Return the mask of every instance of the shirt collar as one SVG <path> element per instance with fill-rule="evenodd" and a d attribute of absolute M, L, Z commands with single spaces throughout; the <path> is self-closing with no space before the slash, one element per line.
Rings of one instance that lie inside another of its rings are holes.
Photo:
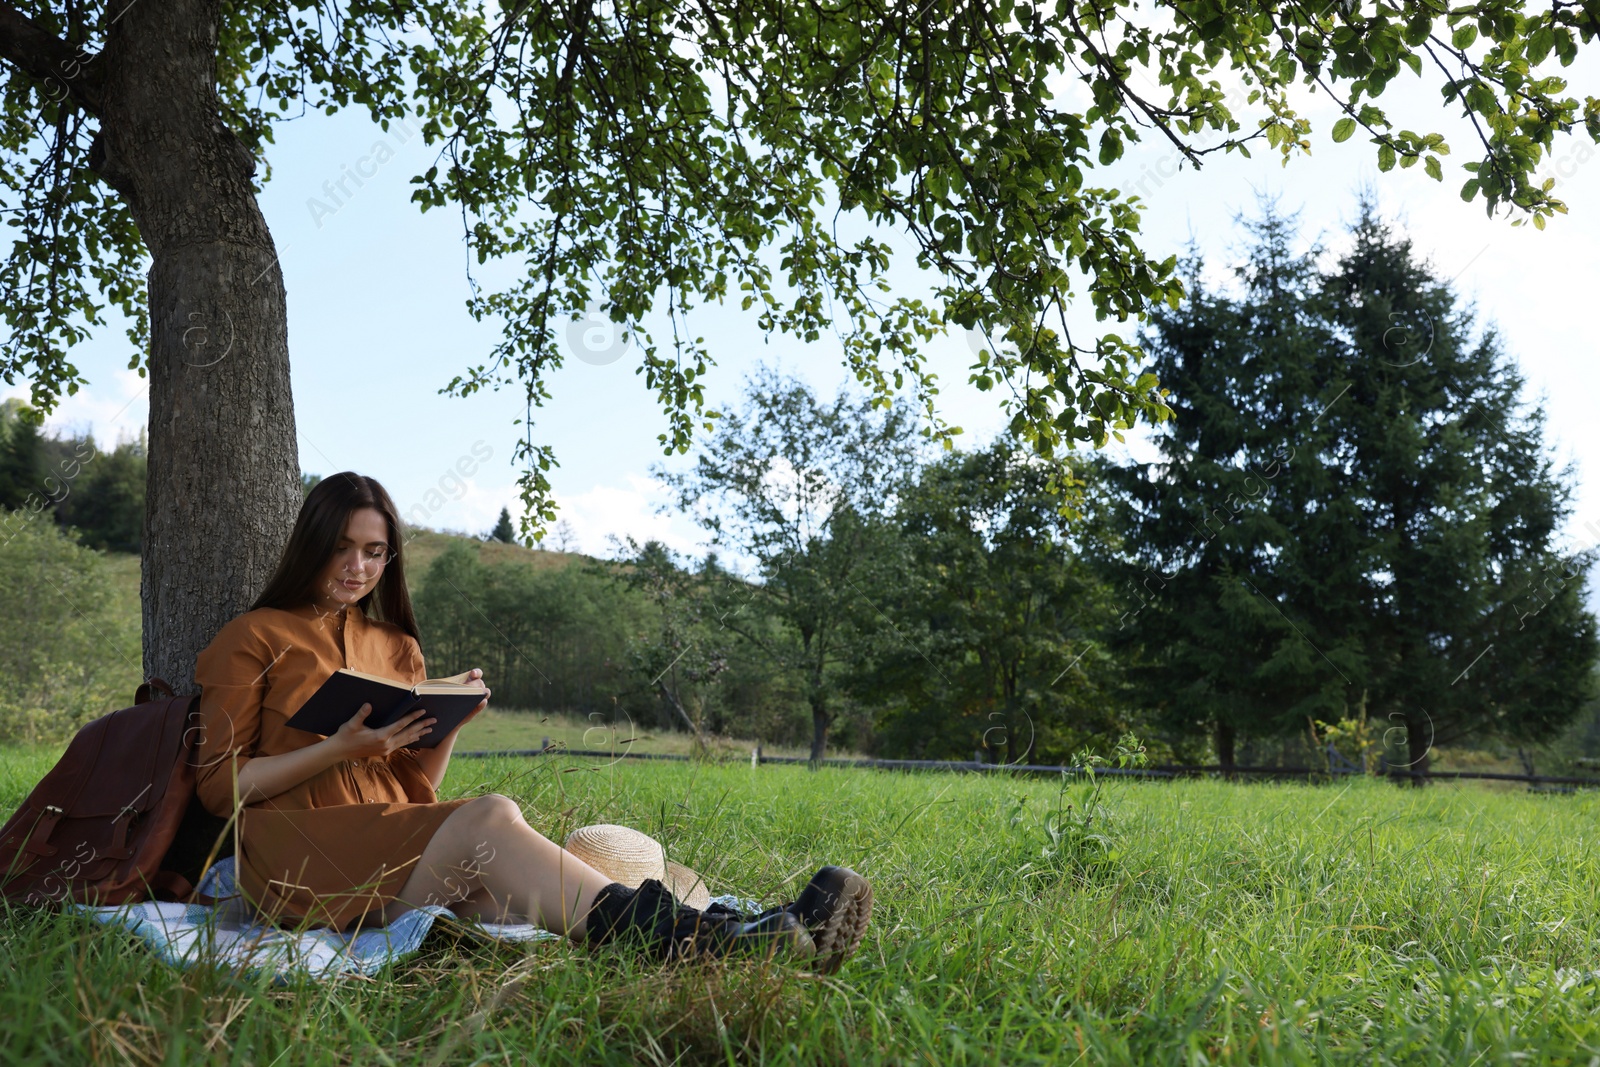
<path fill-rule="evenodd" d="M 364 620 L 366 614 L 357 606 L 353 611 L 351 605 L 346 605 L 336 611 L 329 611 L 311 602 L 307 602 L 288 610 L 294 614 L 307 619 L 327 618 L 333 621 L 338 621 L 341 617 L 348 618 L 359 616 Z"/>

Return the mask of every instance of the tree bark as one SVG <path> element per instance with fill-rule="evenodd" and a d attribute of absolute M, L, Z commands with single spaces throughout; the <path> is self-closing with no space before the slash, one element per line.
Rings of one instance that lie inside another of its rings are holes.
<path fill-rule="evenodd" d="M 825 755 L 832 716 L 827 710 L 825 700 L 814 696 L 811 701 L 814 730 L 809 759 L 813 767 L 819 766 Z"/>
<path fill-rule="evenodd" d="M 179 692 L 192 692 L 195 658 L 225 622 L 248 609 L 278 561 L 299 507 L 298 461 L 287 342 L 286 298 L 272 240 L 250 181 L 256 167 L 248 149 L 221 121 L 216 79 L 219 0 L 165 0 L 122 7 L 112 23 L 99 62 L 101 123 L 89 160 L 98 175 L 127 201 L 153 260 L 148 277 L 151 341 L 149 356 L 149 467 L 141 583 L 145 674 L 163 677 Z"/>
<path fill-rule="evenodd" d="M 1236 730 L 1232 723 L 1219 719 L 1216 724 L 1215 731 L 1215 743 L 1219 764 L 1225 772 L 1232 772 L 1236 766 Z"/>
<path fill-rule="evenodd" d="M 691 735 L 697 738 L 700 736 L 700 730 L 689 715 L 674 691 L 662 683 L 658 683 L 657 690 L 663 705 L 675 712 Z"/>
<path fill-rule="evenodd" d="M 1429 767 L 1429 755 L 1432 745 L 1432 734 L 1431 725 L 1425 718 L 1420 718 L 1414 714 L 1408 712 L 1405 719 L 1408 753 L 1408 765 L 1405 769 L 1414 776 L 1409 779 L 1411 784 L 1418 787 L 1426 784 L 1426 779 L 1414 775 L 1427 775 Z"/>
<path fill-rule="evenodd" d="M 1015 716 L 1012 716 L 1013 725 L 1007 726 L 1004 750 L 1004 762 L 1011 766 L 1018 766 L 1031 762 L 1036 738 L 1031 719 L 1024 714 L 1023 719 L 1029 724 L 1030 736 L 1022 746 L 1018 746 L 1017 732 L 1014 726 Z"/>

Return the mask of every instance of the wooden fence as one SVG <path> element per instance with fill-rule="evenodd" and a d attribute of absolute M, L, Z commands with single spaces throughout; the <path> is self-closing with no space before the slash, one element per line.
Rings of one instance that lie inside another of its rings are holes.
<path fill-rule="evenodd" d="M 1150 779 L 1217 776 L 1232 779 L 1280 779 L 1337 780 L 1364 773 L 1361 768 L 1342 759 L 1331 759 L 1328 768 L 1200 765 L 1169 765 L 1139 768 L 1097 767 L 1094 773 L 1105 776 Z M 872 759 L 831 759 L 821 760 L 821 766 L 859 769 L 1052 776 L 1083 774 L 1084 768 L 1064 765 L 1000 764 L 979 761 Z M 1600 778 L 1529 775 L 1466 771 L 1438 771 L 1420 772 L 1396 766 L 1383 767 L 1379 775 L 1397 782 L 1439 780 L 1489 780 L 1527 783 L 1532 787 L 1543 786 L 1600 788 Z M 557 745 L 534 749 L 475 751 L 454 753 L 462 758 L 525 757 L 570 757 L 583 759 L 689 761 L 689 755 L 570 749 Z M 751 752 L 751 765 L 810 765 L 806 757 L 769 756 L 756 749 Z"/>

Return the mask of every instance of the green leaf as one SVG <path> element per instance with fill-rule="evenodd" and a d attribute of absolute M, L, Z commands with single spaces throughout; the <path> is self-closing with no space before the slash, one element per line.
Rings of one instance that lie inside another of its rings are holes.
<path fill-rule="evenodd" d="M 1432 36 L 1483 52 L 1478 70 L 1452 71 L 1448 112 L 1463 104 L 1491 141 L 1494 162 L 1470 192 L 1498 202 L 1519 189 L 1518 215 L 1559 210 L 1534 194 L 1529 175 L 1556 130 L 1583 124 L 1600 137 L 1600 111 L 1555 79 L 1541 80 L 1530 64 L 1576 56 L 1587 7 L 1327 5 L 1282 19 L 1258 5 L 1182 4 L 1186 17 L 1159 31 L 1126 23 L 1127 7 L 1003 3 L 995 20 L 944 17 L 939 34 L 922 26 L 922 2 L 802 5 L 753 0 L 704 15 L 692 5 L 595 5 L 577 39 L 569 5 L 521 4 L 504 34 L 472 3 L 352 4 L 325 40 L 301 16 L 314 5 L 224 4 L 215 56 L 195 69 L 215 79 L 220 120 L 261 160 L 285 111 L 359 109 L 378 122 L 391 149 L 415 132 L 429 149 L 403 168 L 413 204 L 461 210 L 472 261 L 505 265 L 507 283 L 477 291 L 467 307 L 476 320 L 497 317 L 507 328 L 448 391 L 455 396 L 490 385 L 496 372 L 545 397 L 541 383 L 566 346 L 566 327 L 550 318 L 605 289 L 633 319 L 738 293 L 763 328 L 803 340 L 851 323 L 844 356 L 863 383 L 892 389 L 896 371 L 918 396 L 937 393 L 918 355 L 926 336 L 950 321 L 1014 321 L 1067 294 L 1081 271 L 1096 315 L 1136 324 L 1177 296 L 1174 267 L 1150 252 L 1130 197 L 1088 171 L 1123 160 L 1142 120 L 1123 91 L 1148 80 L 1172 94 L 1177 137 L 1199 148 L 1240 135 L 1236 110 L 1253 109 L 1252 133 L 1288 153 L 1311 136 L 1298 100 L 1278 96 L 1301 75 L 1320 77 L 1352 110 L 1329 119 L 1334 144 L 1389 127 L 1379 98 L 1402 63 L 1419 73 Z M 0 369 L 32 379 L 44 402 L 69 388 L 64 354 L 96 329 L 108 299 L 148 341 L 147 253 L 127 206 L 87 175 L 86 144 L 66 145 L 61 167 L 37 168 L 58 104 L 22 77 L 0 112 L 0 208 L 21 242 L 0 251 L 0 319 L 12 329 Z M 1129 397 L 1141 353 L 1082 369 L 1054 335 L 994 364 L 992 388 L 1021 397 L 1021 425 L 1043 454 L 1165 412 L 1158 399 Z M 915 227 L 924 268 L 937 275 L 933 300 L 862 301 L 872 269 L 824 219 L 841 206 L 852 224 Z M 698 424 L 705 351 L 686 361 L 650 359 L 640 369 L 670 423 L 665 443 L 676 449 Z M 1089 101 L 1048 92 L 1085 58 L 1073 21 L 1112 39 L 1091 72 Z M 1419 160 L 1440 181 L 1443 144 L 1398 135 L 1377 155 L 1384 170 Z M 1072 278 L 1020 251 L 1044 246 L 1071 257 Z M 543 515 L 543 483 L 529 482 L 529 513 Z M 1220 88 L 1246 78 L 1240 96 Z"/>
<path fill-rule="evenodd" d="M 1525 54 L 1530 66 L 1536 66 L 1544 61 L 1555 44 L 1556 40 L 1554 30 L 1548 25 L 1541 25 L 1529 38 Z"/>

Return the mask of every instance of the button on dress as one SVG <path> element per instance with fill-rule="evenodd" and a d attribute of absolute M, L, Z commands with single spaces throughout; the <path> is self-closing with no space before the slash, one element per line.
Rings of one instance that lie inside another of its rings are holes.
<path fill-rule="evenodd" d="M 411 750 L 405 748 L 386 757 L 341 761 L 282 794 L 246 806 L 240 811 L 237 878 L 240 891 L 266 916 L 280 923 L 344 928 L 363 918 L 370 920 L 401 891 L 423 849 L 448 816 L 471 798 L 441 802 Z M 427 676 L 418 642 L 394 624 L 368 618 L 358 606 L 331 612 L 308 604 L 294 609 L 260 608 L 229 621 L 198 657 L 194 679 L 200 685 L 197 790 L 203 806 L 224 818 L 234 810 L 236 772 L 252 758 L 277 755 L 317 743 L 324 738 L 284 724 L 336 669 L 345 667 L 414 684 Z"/>

